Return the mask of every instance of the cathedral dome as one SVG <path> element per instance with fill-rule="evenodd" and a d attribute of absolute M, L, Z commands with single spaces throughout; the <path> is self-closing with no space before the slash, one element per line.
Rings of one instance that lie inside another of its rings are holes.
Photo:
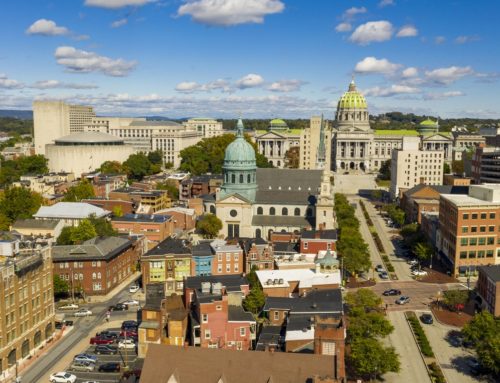
<path fill-rule="evenodd" d="M 338 102 L 338 109 L 367 109 L 367 103 L 365 97 L 360 93 L 356 90 L 356 86 L 353 79 L 350 84 L 347 92 L 345 92 Z"/>
<path fill-rule="evenodd" d="M 256 165 L 256 158 L 255 151 L 252 145 L 245 140 L 243 133 L 243 123 L 241 119 L 239 119 L 237 125 L 237 132 L 236 139 L 231 143 L 227 147 L 225 152 L 224 163 L 224 168 L 237 168 L 253 166 L 254 168 Z"/>

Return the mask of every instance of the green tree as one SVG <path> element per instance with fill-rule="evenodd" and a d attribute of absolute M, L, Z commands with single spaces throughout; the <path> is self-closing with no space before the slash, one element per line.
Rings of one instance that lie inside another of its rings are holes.
<path fill-rule="evenodd" d="M 250 288 L 252 288 L 255 286 L 260 286 L 256 272 L 258 269 L 259 268 L 255 265 L 253 265 L 250 272 L 246 275 L 246 277 L 249 282 Z"/>
<path fill-rule="evenodd" d="M 243 302 L 243 308 L 247 311 L 251 312 L 255 315 L 260 312 L 265 303 L 265 296 L 259 284 L 256 284 L 251 290 L 249 294 L 246 297 Z"/>
<path fill-rule="evenodd" d="M 104 174 L 121 174 L 125 173 L 125 170 L 120 162 L 116 161 L 105 161 L 101 166 L 99 169 L 100 172 Z"/>
<path fill-rule="evenodd" d="M 163 152 L 160 150 L 157 150 L 149 152 L 147 156 L 149 160 L 152 164 L 159 165 L 161 166 L 163 162 Z"/>
<path fill-rule="evenodd" d="M 67 226 L 62 229 L 60 234 L 58 238 L 57 239 L 57 245 L 72 245 L 73 243 L 71 236 L 72 235 L 73 227 L 69 226 Z"/>
<path fill-rule="evenodd" d="M 120 205 L 116 205 L 113 209 L 112 211 L 114 216 L 117 217 L 122 217 L 123 215 L 123 211 L 121 206 Z"/>
<path fill-rule="evenodd" d="M 58 275 L 54 273 L 53 279 L 53 283 L 54 295 L 57 296 L 66 296 L 69 292 L 69 286 L 68 282 L 63 279 Z"/>
<path fill-rule="evenodd" d="M 96 230 L 89 219 L 83 219 L 78 226 L 73 228 L 71 232 L 70 238 L 73 244 L 80 244 L 87 240 L 88 240 L 97 236 Z"/>
<path fill-rule="evenodd" d="M 459 307 L 464 306 L 467 302 L 469 298 L 469 292 L 466 290 L 448 290 L 443 293 L 443 302 L 448 306 L 454 310 L 458 310 Z"/>
<path fill-rule="evenodd" d="M 361 338 L 354 341 L 351 345 L 351 350 L 348 358 L 348 362 L 354 371 L 355 375 L 366 379 L 372 380 L 388 372 L 398 372 L 400 369 L 400 364 L 398 355 L 393 347 L 383 347 L 379 340 L 372 338 Z"/>
<path fill-rule="evenodd" d="M 131 179 L 140 181 L 146 176 L 158 173 L 161 169 L 160 165 L 152 164 L 148 157 L 145 153 L 141 152 L 134 154 L 130 155 L 127 160 L 123 164 L 124 168 L 129 178 Z"/>
<path fill-rule="evenodd" d="M 21 157 L 16 161 L 18 161 L 18 165 L 21 175 L 30 174 L 43 174 L 48 173 L 48 159 L 41 155 L 35 155 L 31 156 L 27 156 Z"/>
<path fill-rule="evenodd" d="M 359 288 L 355 293 L 349 292 L 345 297 L 345 301 L 349 307 L 354 309 L 359 308 L 364 309 L 366 312 L 379 310 L 383 302 L 380 297 L 371 290 L 366 288 Z"/>
<path fill-rule="evenodd" d="M 91 183 L 86 179 L 84 179 L 76 185 L 69 188 L 65 194 L 64 201 L 71 202 L 77 202 L 83 200 L 81 199 L 86 199 L 95 197 L 94 189 Z"/>
<path fill-rule="evenodd" d="M 415 246 L 414 245 L 413 252 L 417 258 L 420 262 L 424 262 L 430 259 L 434 251 L 431 245 L 426 241 L 422 242 L 418 242 Z"/>
<path fill-rule="evenodd" d="M 117 236 L 118 232 L 113 228 L 111 222 L 108 220 L 104 218 L 96 218 L 95 215 L 91 215 L 88 219 L 94 228 L 96 235 L 100 237 Z"/>
<path fill-rule="evenodd" d="M 385 317 L 385 315 L 379 312 L 368 312 L 368 314 L 364 308 L 357 308 L 349 310 L 349 324 L 347 330 L 348 335 L 350 339 L 358 339 L 366 337 L 385 337 L 393 332 L 394 328 L 390 322 Z"/>
<path fill-rule="evenodd" d="M 202 218 L 197 221 L 196 227 L 200 232 L 204 238 L 215 238 L 223 226 L 221 220 L 216 216 L 212 214 L 205 214 Z"/>
<path fill-rule="evenodd" d="M 388 214 L 392 221 L 396 223 L 400 227 L 404 225 L 405 219 L 405 212 L 395 204 L 391 204 L 386 206 L 386 210 Z"/>
<path fill-rule="evenodd" d="M 445 162 L 443 165 L 443 173 L 445 174 L 449 174 L 451 173 L 451 169 L 449 164 Z"/>
<path fill-rule="evenodd" d="M 455 174 L 462 175 L 464 172 L 464 164 L 463 160 L 456 160 L 452 161 L 452 172 Z"/>
<path fill-rule="evenodd" d="M 173 200 L 178 200 L 179 198 L 179 188 L 177 187 L 173 184 L 167 181 L 167 182 L 162 183 L 162 182 L 157 183 L 156 188 L 158 190 L 167 190 L 169 198 Z"/>
<path fill-rule="evenodd" d="M 470 322 L 464 326 L 462 332 L 466 340 L 472 343 L 481 365 L 491 371 L 496 377 L 500 377 L 500 317 L 495 318 L 492 314 L 486 311 L 482 311 L 481 313 L 476 314 Z"/>
<path fill-rule="evenodd" d="M 390 180 L 391 178 L 391 161 L 390 159 L 384 162 L 383 162 L 380 168 L 378 178 L 382 180 Z"/>
<path fill-rule="evenodd" d="M 0 201 L 0 214 L 7 218 L 9 223 L 13 223 L 16 219 L 22 219 L 31 218 L 33 214 L 35 214 L 40 207 L 43 200 L 41 195 L 22 187 L 10 187 L 5 190 L 3 196 Z"/>

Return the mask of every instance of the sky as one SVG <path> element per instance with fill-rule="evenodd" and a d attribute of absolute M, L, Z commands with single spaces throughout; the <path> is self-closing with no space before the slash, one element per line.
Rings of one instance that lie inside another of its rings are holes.
<path fill-rule="evenodd" d="M 500 118 L 500 31 L 495 20 L 500 11 L 500 2 L 488 0 L 374 0 L 370 1 L 326 0 L 18 0 L 0 2 L 0 109 L 30 109 L 34 99 L 57 99 L 77 104 L 92 105 L 99 115 L 234 118 L 241 115 L 245 118 L 305 118 L 322 113 L 328 118 L 333 118 L 337 102 L 353 77 L 359 90 L 366 96 L 370 113 L 375 114 L 397 111 L 446 118 Z"/>

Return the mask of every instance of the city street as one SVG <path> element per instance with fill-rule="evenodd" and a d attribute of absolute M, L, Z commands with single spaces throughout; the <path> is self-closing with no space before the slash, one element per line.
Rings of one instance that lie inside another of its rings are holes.
<path fill-rule="evenodd" d="M 400 357 L 401 369 L 399 373 L 388 373 L 383 376 L 387 383 L 413 382 L 417 383 L 431 383 L 424 363 L 421 357 L 417 346 L 403 312 L 388 312 L 388 318 L 394 326 L 394 332 L 386 338 L 387 345 L 393 346 Z"/>

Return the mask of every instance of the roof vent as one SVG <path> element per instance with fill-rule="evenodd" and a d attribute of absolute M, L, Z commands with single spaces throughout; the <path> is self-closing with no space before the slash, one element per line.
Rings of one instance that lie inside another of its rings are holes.
<path fill-rule="evenodd" d="M 279 279 L 274 279 L 273 282 L 274 285 L 279 284 Z"/>
<path fill-rule="evenodd" d="M 280 285 L 283 284 L 284 284 L 284 279 L 280 278 L 282 279 L 278 279 L 280 280 L 278 281 Z"/>
<path fill-rule="evenodd" d="M 202 293 L 206 293 L 206 294 L 210 293 L 210 286 L 211 286 L 210 282 L 202 282 L 201 285 L 201 289 Z"/>
<path fill-rule="evenodd" d="M 311 306 L 311 308 L 316 309 L 317 308 L 317 304 L 315 303 L 314 302 Z"/>

